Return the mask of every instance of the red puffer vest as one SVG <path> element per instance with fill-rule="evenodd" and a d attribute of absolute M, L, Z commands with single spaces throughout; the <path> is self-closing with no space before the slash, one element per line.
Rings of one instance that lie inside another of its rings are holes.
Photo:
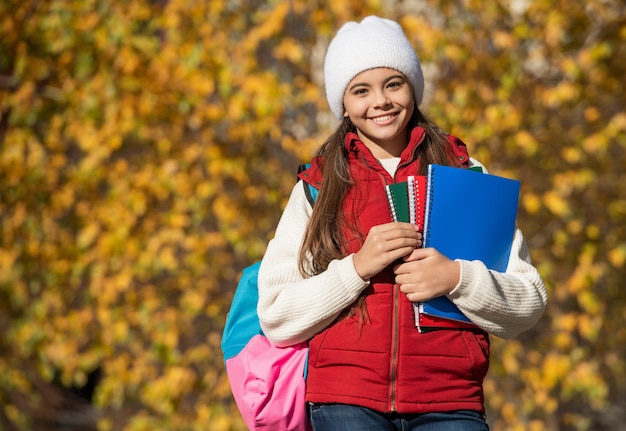
<path fill-rule="evenodd" d="M 382 412 L 417 413 L 468 410 L 484 412 L 482 383 L 489 366 L 489 339 L 485 332 L 478 330 L 438 330 L 421 333 L 416 329 L 412 304 L 394 283 L 394 277 L 391 266 L 371 279 L 365 294 L 369 319 L 365 323 L 350 315 L 341 318 L 311 339 L 307 383 L 307 401 L 314 403 L 339 403 L 363 406 Z M 419 127 L 412 131 L 410 142 L 401 155 L 401 162 L 393 179 L 355 134 L 347 134 L 345 141 L 351 174 L 355 184 L 344 199 L 344 211 L 350 218 L 349 223 L 359 229 L 360 234 L 346 231 L 347 248 L 350 253 L 358 251 L 366 234 L 372 226 L 392 221 L 383 184 L 406 180 L 407 175 L 418 175 L 419 161 L 410 162 L 414 152 L 424 138 L 425 131 Z M 461 166 L 467 166 L 469 158 L 466 147 L 457 137 L 449 136 L 452 149 Z M 302 179 L 319 187 L 323 178 L 315 159 L 311 167 L 300 175 Z"/>

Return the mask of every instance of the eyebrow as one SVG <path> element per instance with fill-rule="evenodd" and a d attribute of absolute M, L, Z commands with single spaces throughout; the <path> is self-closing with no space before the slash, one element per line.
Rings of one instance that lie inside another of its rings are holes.
<path fill-rule="evenodd" d="M 383 81 L 383 85 L 394 79 L 399 78 L 406 82 L 406 78 L 401 74 L 398 74 L 390 76 Z M 364 83 L 359 83 L 357 82 L 348 88 L 349 91 L 354 89 L 354 88 L 362 86 L 367 87 L 372 86 L 368 83 L 362 82 Z"/>

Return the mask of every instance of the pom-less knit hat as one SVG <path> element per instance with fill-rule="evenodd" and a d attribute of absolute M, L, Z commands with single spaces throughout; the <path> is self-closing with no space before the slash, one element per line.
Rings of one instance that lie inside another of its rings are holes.
<path fill-rule="evenodd" d="M 394 21 L 374 16 L 370 16 L 359 22 L 348 22 L 341 27 L 330 44 L 326 54 L 324 66 L 324 75 L 327 99 L 331 110 L 339 120 L 344 114 L 343 101 L 344 93 L 350 81 L 357 75 L 366 70 L 382 67 L 390 68 L 403 73 L 412 85 L 416 103 L 419 107 L 422 100 L 424 87 L 424 81 L 419 59 L 399 24 Z"/>

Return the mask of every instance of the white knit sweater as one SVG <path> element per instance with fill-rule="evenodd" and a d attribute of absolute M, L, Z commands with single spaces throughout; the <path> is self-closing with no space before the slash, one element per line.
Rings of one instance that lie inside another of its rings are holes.
<path fill-rule="evenodd" d="M 299 181 L 294 187 L 273 238 L 269 243 L 261 265 L 258 279 L 259 291 L 258 314 L 264 334 L 276 345 L 285 346 L 307 340 L 333 322 L 341 311 L 353 303 L 368 285 L 368 281 L 362 280 L 354 268 L 353 255 L 331 262 L 326 271 L 310 278 L 303 278 L 299 272 L 298 259 L 299 251 L 312 210 L 306 198 L 303 186 Z M 457 260 L 461 263 L 460 282 L 447 296 L 465 315 L 486 332 L 504 338 L 510 338 L 533 326 L 543 313 L 547 299 L 545 286 L 536 268 L 531 264 L 528 250 L 520 230 L 516 229 L 507 270 L 503 273 L 490 270 L 480 261 Z M 393 174 L 397 165 L 397 159 L 381 160 L 383 166 Z M 472 159 L 471 164 L 483 166 Z"/>

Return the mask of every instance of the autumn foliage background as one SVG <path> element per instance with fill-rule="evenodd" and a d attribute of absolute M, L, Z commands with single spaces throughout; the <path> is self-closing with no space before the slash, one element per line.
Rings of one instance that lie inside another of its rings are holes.
<path fill-rule="evenodd" d="M 512 341 L 493 339 L 492 367 L 486 386 L 489 421 L 493 430 L 620 430 L 626 421 L 626 287 L 626 112 L 626 14 L 621 0 L 411 1 L 136 0 L 132 1 L 2 0 L 0 10 L 0 430 L 244 430 L 225 377 L 219 344 L 224 320 L 240 269 L 261 256 L 294 182 L 296 164 L 307 161 L 336 124 L 325 103 L 321 70 L 326 45 L 341 23 L 377 13 L 400 21 L 420 56 L 428 82 L 424 110 L 446 130 L 463 138 L 472 154 L 496 173 L 523 181 L 518 220 L 549 290 L 550 304 L 539 325 Z"/>

